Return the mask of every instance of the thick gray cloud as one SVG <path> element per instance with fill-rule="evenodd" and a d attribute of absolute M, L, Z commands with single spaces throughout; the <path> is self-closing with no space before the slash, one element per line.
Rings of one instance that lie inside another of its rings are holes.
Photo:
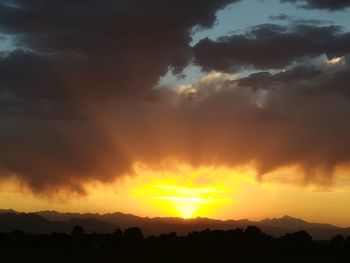
<path fill-rule="evenodd" d="M 62 188 L 84 194 L 84 183 L 90 180 L 108 182 L 121 175 L 132 172 L 132 164 L 139 160 L 153 166 L 170 157 L 194 165 L 224 165 L 233 166 L 253 162 L 260 175 L 287 165 L 299 165 L 305 172 L 306 178 L 312 180 L 316 170 L 326 181 L 336 166 L 350 161 L 349 120 L 350 113 L 349 90 L 349 69 L 344 66 L 313 67 L 301 66 L 275 74 L 268 72 L 272 68 L 282 68 L 294 61 L 326 53 L 330 58 L 349 53 L 349 35 L 336 26 L 320 27 L 300 24 L 292 28 L 269 25 L 254 27 L 246 34 L 221 38 L 216 41 L 202 40 L 193 49 L 190 45 L 193 26 L 209 27 L 214 24 L 216 11 L 234 1 L 148 1 L 76 0 L 72 1 L 16 0 L 0 5 L 0 30 L 16 38 L 17 49 L 0 57 L 0 178 L 15 174 L 35 192 L 52 194 Z M 182 91 L 164 87 L 154 88 L 161 76 L 171 69 L 178 73 L 193 59 L 203 68 L 228 71 L 249 66 L 266 70 L 244 78 L 233 80 L 221 74 L 212 74 Z"/>
<path fill-rule="evenodd" d="M 251 67 L 257 69 L 280 69 L 285 67 L 296 61 L 325 54 L 330 58 L 343 56 L 350 52 L 350 33 L 343 33 L 340 27 L 336 26 L 326 26 L 320 27 L 309 25 L 298 24 L 290 27 L 286 27 L 273 24 L 264 24 L 251 28 L 247 33 L 243 34 L 222 37 L 217 40 L 203 39 L 194 47 L 195 60 L 197 64 L 208 70 L 212 69 L 231 72 L 247 67 Z"/>
<path fill-rule="evenodd" d="M 0 2 L 0 31 L 15 39 L 16 50 L 1 54 L 0 59 L 0 146 L 2 150 L 0 157 L 0 167 L 3 175 L 17 174 L 35 190 L 50 189 L 66 186 L 81 192 L 80 183 L 88 178 L 97 178 L 101 180 L 109 180 L 128 171 L 133 158 L 124 156 L 95 121 L 95 114 L 99 111 L 106 112 L 106 105 L 117 104 L 125 100 L 141 98 L 150 101 L 156 101 L 158 92 L 152 88 L 157 84 L 159 78 L 170 70 L 179 73 L 191 58 L 191 32 L 194 27 L 209 28 L 216 22 L 216 11 L 237 0 L 182 1 L 168 1 L 152 0 L 147 2 L 136 0 L 117 1 L 109 0 L 52 0 L 9 0 Z M 116 125 L 123 126 L 123 121 L 116 119 Z"/>
<path fill-rule="evenodd" d="M 288 70 L 284 71 L 277 74 L 273 75 L 268 72 L 261 72 L 252 74 L 245 78 L 240 79 L 236 82 L 242 86 L 247 86 L 255 90 L 264 89 L 269 90 L 280 87 L 285 87 L 286 91 L 294 90 L 298 90 L 306 96 L 316 97 L 322 95 L 338 95 L 350 99 L 350 90 L 348 86 L 350 79 L 350 70 L 345 68 L 336 71 L 322 70 L 315 67 L 298 66 Z"/>
<path fill-rule="evenodd" d="M 170 68 L 177 72 L 187 65 L 190 55 L 191 30 L 194 26 L 211 27 L 215 21 L 215 14 L 217 10 L 237 0 L 201 1 L 166 1 L 153 0 L 146 3 L 138 0 L 129 1 L 95 0 L 82 1 L 78 0 L 35 0 L 31 1 L 15 0 L 5 4 L 0 4 L 0 31 L 15 36 L 17 45 L 26 51 L 14 53 L 0 59 L 1 88 L 18 96 L 49 97 L 78 95 L 104 98 L 120 94 L 151 96 L 153 86 L 157 84 L 159 77 L 165 74 Z"/>
<path fill-rule="evenodd" d="M 253 163 L 260 176 L 284 166 L 297 165 L 304 171 L 305 179 L 310 182 L 328 183 L 336 167 L 350 162 L 350 125 L 348 120 L 350 115 L 349 79 L 350 73 L 348 69 L 337 70 L 308 67 L 298 67 L 274 75 L 264 72 L 255 74 L 245 78 L 234 80 L 220 76 L 210 76 L 187 88 L 191 94 L 191 101 L 185 91 L 180 92 L 164 88 L 159 90 L 159 100 L 151 101 L 130 97 L 116 103 L 95 104 L 91 106 L 91 114 L 88 120 L 50 120 L 44 119 L 30 120 L 23 118 L 2 119 L 0 123 L 1 169 L 2 174 L 17 173 L 34 191 L 50 193 L 63 187 L 79 193 L 84 193 L 83 183 L 91 179 L 107 182 L 125 173 L 132 173 L 133 162 L 140 161 L 156 167 L 162 161 L 171 158 L 194 166 L 205 165 L 222 165 L 234 167 L 238 165 Z"/>

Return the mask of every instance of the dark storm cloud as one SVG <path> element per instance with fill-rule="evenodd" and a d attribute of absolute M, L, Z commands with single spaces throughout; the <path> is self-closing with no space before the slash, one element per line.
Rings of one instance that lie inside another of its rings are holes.
<path fill-rule="evenodd" d="M 238 85 L 249 87 L 256 91 L 260 89 L 264 89 L 269 90 L 284 87 L 286 93 L 291 91 L 291 90 L 300 92 L 306 96 L 317 97 L 321 95 L 328 95 L 335 94 L 350 99 L 350 90 L 348 86 L 350 79 L 350 70 L 345 68 L 335 71 L 323 70 L 313 66 L 297 66 L 293 68 L 273 75 L 268 72 L 262 72 L 251 74 L 250 76 L 237 80 Z"/>
<path fill-rule="evenodd" d="M 189 101 L 185 91 L 180 92 L 169 89 L 160 89 L 160 99 L 154 102 L 141 99 L 129 98 L 113 104 L 96 105 L 90 120 L 57 120 L 14 118 L 2 120 L 0 142 L 2 150 L 0 156 L 2 163 L 1 170 L 4 174 L 15 173 L 28 183 L 34 191 L 49 192 L 65 187 L 79 193 L 84 193 L 83 183 L 91 179 L 107 182 L 117 176 L 127 173 L 132 173 L 132 166 L 135 161 L 141 161 L 157 168 L 161 161 L 173 158 L 177 160 L 194 166 L 205 165 L 224 165 L 233 167 L 253 162 L 260 176 L 284 166 L 297 165 L 304 171 L 305 181 L 328 183 L 336 166 L 350 162 L 350 125 L 348 119 L 350 115 L 349 79 L 350 71 L 346 68 L 338 70 L 302 66 L 275 74 L 264 72 L 254 74 L 246 78 L 234 80 L 221 76 L 212 75 L 188 87 L 193 98 Z"/>
<path fill-rule="evenodd" d="M 339 10 L 343 10 L 350 6 L 350 1 L 348 0 L 281 0 L 282 4 L 284 2 L 289 2 L 294 3 L 303 8 L 308 9 L 327 9 L 333 11 Z"/>
<path fill-rule="evenodd" d="M 153 88 L 157 83 L 159 78 L 170 69 L 177 73 L 187 64 L 191 56 L 191 32 L 194 27 L 206 28 L 214 25 L 216 11 L 237 0 L 178 1 L 101 0 L 49 0 L 9 0 L 0 2 L 0 31 L 14 38 L 17 51 L 2 53 L 0 59 L 0 146 L 2 150 L 0 157 L 0 167 L 3 175 L 17 174 L 35 190 L 66 186 L 81 192 L 78 185 L 87 178 L 111 179 L 128 171 L 133 158 L 123 154 L 94 120 L 96 111 L 105 111 L 105 104 L 117 104 L 123 99 L 132 97 L 143 98 L 153 101 L 157 93 Z M 125 125 L 120 121 L 119 126 Z"/>
<path fill-rule="evenodd" d="M 16 0 L 9 4 L 0 4 L 0 30 L 16 37 L 17 46 L 30 50 L 31 54 L 23 54 L 11 55 L 2 62 L 3 66 L 15 64 L 20 66 L 19 79 L 29 78 L 29 87 L 12 81 L 12 76 L 18 72 L 15 68 L 12 72 L 7 72 L 10 84 L 4 87 L 17 93 L 32 93 L 32 95 L 49 96 L 64 93 L 68 90 L 76 89 L 75 93 L 84 93 L 88 96 L 95 97 L 108 97 L 114 94 L 141 94 L 148 93 L 157 82 L 160 76 L 166 73 L 169 67 L 178 72 L 187 64 L 190 54 L 189 46 L 191 30 L 193 26 L 209 27 L 214 24 L 216 11 L 235 0 L 204 1 L 164 1 L 154 0 L 145 2 L 137 0 L 129 1 L 119 1 L 105 0 L 101 1 L 89 0 L 85 1 L 75 0 L 55 0 L 51 1 L 43 0 Z M 28 77 L 32 71 L 41 72 L 41 78 L 36 75 Z M 51 86 L 47 86 L 47 81 L 51 81 Z"/>
<path fill-rule="evenodd" d="M 316 78 L 324 73 L 323 71 L 314 67 L 301 66 L 297 66 L 291 69 L 281 72 L 274 75 L 268 72 L 262 72 L 254 73 L 244 78 L 238 80 L 239 85 L 252 87 L 256 90 L 262 87 L 260 85 L 265 83 L 267 87 L 271 87 L 273 82 L 279 82 L 284 84 L 291 82 L 307 80 Z"/>
<path fill-rule="evenodd" d="M 345 62 L 348 68 L 350 68 L 350 55 L 346 55 L 348 56 L 345 56 Z"/>
<path fill-rule="evenodd" d="M 290 65 L 292 62 L 325 54 L 330 58 L 345 55 L 350 52 L 350 33 L 346 33 L 342 32 L 340 27 L 336 26 L 329 26 L 319 27 L 300 24 L 288 27 L 281 26 L 273 24 L 264 24 L 251 28 L 246 34 L 235 35 L 222 37 L 215 41 L 207 38 L 200 41 L 194 48 L 195 60 L 197 64 L 208 70 L 234 71 L 246 67 L 252 67 L 256 69 L 278 69 Z"/>
<path fill-rule="evenodd" d="M 1 130 L 0 143 L 2 151 L 0 155 L 1 161 L 1 173 L 4 175 L 14 173 L 30 186 L 35 192 L 54 192 L 62 187 L 66 187 L 71 190 L 80 193 L 84 192 L 81 183 L 85 180 L 95 178 L 101 181 L 106 181 L 114 176 L 124 172 L 125 166 L 124 156 L 119 153 L 117 149 L 112 148 L 109 141 L 102 136 L 93 124 L 84 122 L 74 121 L 66 121 L 62 120 L 53 122 L 49 120 L 27 120 L 19 118 L 20 119 L 2 120 L 0 124 Z M 111 163 L 113 163 L 113 174 L 111 168 Z"/>
<path fill-rule="evenodd" d="M 60 70 L 65 63 L 68 68 L 69 66 L 69 61 L 64 61 L 61 57 L 53 55 L 49 56 L 37 54 L 27 51 L 17 50 L 0 57 L 0 91 L 9 93 L 15 97 L 24 98 L 34 98 L 38 99 L 43 98 L 47 98 L 62 99 L 64 95 L 65 91 L 64 83 L 62 81 L 64 76 L 62 71 Z"/>
<path fill-rule="evenodd" d="M 244 163 L 254 160 L 257 168 L 261 175 L 274 170 L 279 167 L 291 165 L 299 165 L 304 171 L 306 180 L 314 181 L 319 175 L 325 183 L 330 179 L 336 167 L 341 164 L 348 163 L 350 159 L 350 152 L 347 148 L 350 144 L 349 136 L 350 128 L 348 120 L 350 112 L 349 84 L 350 72 L 347 68 L 335 71 L 328 69 L 321 69 L 313 67 L 298 67 L 274 75 L 264 72 L 254 74 L 247 78 L 231 81 L 222 86 L 221 91 L 207 98 L 200 114 L 214 116 L 216 111 L 219 121 L 208 120 L 208 124 L 202 127 L 201 131 L 208 132 L 203 140 L 205 149 L 210 148 L 218 160 L 233 164 Z M 214 138 L 217 144 L 211 144 L 210 135 Z M 199 93 L 205 94 L 204 87 Z"/>
<path fill-rule="evenodd" d="M 312 180 L 317 173 L 326 181 L 336 166 L 350 161 L 350 133 L 349 68 L 336 62 L 327 66 L 312 67 L 300 66 L 272 75 L 267 69 L 284 67 L 294 61 L 326 53 L 331 58 L 349 53 L 349 35 L 336 26 L 320 27 L 301 25 L 290 27 L 267 25 L 254 27 L 246 34 L 226 37 L 213 41 L 208 39 L 200 41 L 193 49 L 190 45 L 192 27 L 211 27 L 215 21 L 215 12 L 233 1 L 146 1 L 40 0 L 16 0 L 0 5 L 0 30 L 16 38 L 17 51 L 3 53 L 0 58 L 0 178 L 15 174 L 36 193 L 55 193 L 63 188 L 83 194 L 84 184 L 90 180 L 108 182 L 121 175 L 133 173 L 133 164 L 140 161 L 155 167 L 163 160 L 173 159 L 193 165 L 221 165 L 232 166 L 253 163 L 260 175 L 287 165 L 298 165 L 304 170 L 307 179 Z M 214 72 L 192 85 L 181 89 L 160 87 L 154 88 L 161 76 L 171 69 L 177 73 L 192 60 L 194 55 L 196 63 L 206 69 L 229 70 L 251 66 L 267 70 L 240 79 Z"/>
<path fill-rule="evenodd" d="M 130 98 L 114 103 L 95 104 L 89 120 L 3 118 L 0 123 L 1 169 L 2 174 L 15 173 L 31 186 L 32 190 L 42 193 L 52 192 L 63 187 L 79 193 L 84 193 L 83 183 L 89 180 L 97 180 L 107 182 L 120 175 L 132 172 L 132 166 L 135 161 L 140 161 L 156 167 L 161 161 L 170 158 L 196 166 L 201 165 L 223 165 L 234 166 L 253 162 L 260 176 L 284 166 L 297 165 L 304 171 L 306 180 L 327 183 L 335 168 L 350 161 L 349 140 L 350 127 L 348 119 L 350 115 L 350 103 L 348 86 L 350 73 L 348 69 L 335 70 L 303 66 L 275 74 L 264 72 L 254 74 L 246 78 L 234 80 L 220 76 L 209 76 L 188 88 L 194 96 L 188 101 L 187 93 L 164 89 L 159 90 L 160 99 L 154 102 L 135 98 Z"/>

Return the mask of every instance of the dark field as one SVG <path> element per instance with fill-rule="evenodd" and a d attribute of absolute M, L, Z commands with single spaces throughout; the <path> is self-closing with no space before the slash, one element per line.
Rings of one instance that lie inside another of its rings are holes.
<path fill-rule="evenodd" d="M 199 232 L 193 232 L 181 238 L 174 233 L 165 234 L 155 237 L 144 237 L 140 228 L 129 228 L 124 231 L 118 230 L 110 234 L 95 233 L 86 234 L 83 228 L 76 226 L 70 234 L 54 233 L 47 235 L 30 235 L 18 230 L 12 233 L 0 234 L 0 250 L 2 262 L 21 262 L 25 261 L 36 262 L 350 262 L 350 237 L 337 236 L 328 241 L 315 241 L 304 231 L 287 234 L 279 238 L 275 238 L 265 234 L 255 227 L 225 231 L 219 230 L 207 230 Z"/>

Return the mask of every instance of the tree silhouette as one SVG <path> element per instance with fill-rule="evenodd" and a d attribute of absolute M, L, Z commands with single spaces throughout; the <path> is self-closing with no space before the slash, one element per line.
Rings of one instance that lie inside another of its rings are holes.
<path fill-rule="evenodd" d="M 144 236 L 140 228 L 136 227 L 131 227 L 133 228 L 129 228 L 124 231 L 124 235 L 123 236 L 125 241 L 127 245 L 136 246 L 140 245 L 140 244 L 144 238 Z"/>
<path fill-rule="evenodd" d="M 0 251 L 22 251 L 34 248 L 33 253 L 52 253 L 52 247 L 58 253 L 66 251 L 74 251 L 76 258 L 66 262 L 95 261 L 106 261 L 115 258 L 116 250 L 122 262 L 130 262 L 128 258 L 132 255 L 131 262 L 161 262 L 168 261 L 170 256 L 177 262 L 212 262 L 216 260 L 223 262 L 229 262 L 234 258 L 235 262 L 255 262 L 259 261 L 276 262 L 349 262 L 350 250 L 350 237 L 345 238 L 339 234 L 328 241 L 314 241 L 307 232 L 301 231 L 287 234 L 278 238 L 266 234 L 254 226 L 249 226 L 244 230 L 240 228 L 229 230 L 211 230 L 195 231 L 183 236 L 179 236 L 174 232 L 145 237 L 139 227 L 132 227 L 123 231 L 118 229 L 111 233 L 85 233 L 83 226 L 75 225 L 70 234 L 64 233 L 40 234 L 31 234 L 20 231 L 16 231 L 8 233 L 0 233 Z M 18 262 L 10 257 L 5 257 L 1 257 L 7 259 L 3 261 Z M 55 262 L 61 262 L 66 260 L 67 254 L 60 259 Z M 25 261 L 28 259 L 23 256 L 20 260 Z M 95 256 L 94 260 L 90 256 Z"/>
<path fill-rule="evenodd" d="M 84 228 L 79 225 L 75 225 L 77 226 L 74 226 L 71 232 L 71 235 L 74 237 L 80 237 L 84 235 L 85 233 L 85 232 Z"/>

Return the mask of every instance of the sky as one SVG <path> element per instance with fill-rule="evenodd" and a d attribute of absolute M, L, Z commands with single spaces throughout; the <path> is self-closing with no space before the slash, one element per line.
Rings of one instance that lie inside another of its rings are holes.
<path fill-rule="evenodd" d="M 168 1 L 152 0 L 145 3 L 138 0 L 86 0 L 0 0 L 0 208 L 27 211 L 49 210 L 104 213 L 117 211 L 145 216 L 207 217 L 221 219 L 247 219 L 257 220 L 288 215 L 311 221 L 350 226 L 350 212 L 344 208 L 350 206 L 350 58 L 350 1 L 306 0 L 249 0 Z"/>

